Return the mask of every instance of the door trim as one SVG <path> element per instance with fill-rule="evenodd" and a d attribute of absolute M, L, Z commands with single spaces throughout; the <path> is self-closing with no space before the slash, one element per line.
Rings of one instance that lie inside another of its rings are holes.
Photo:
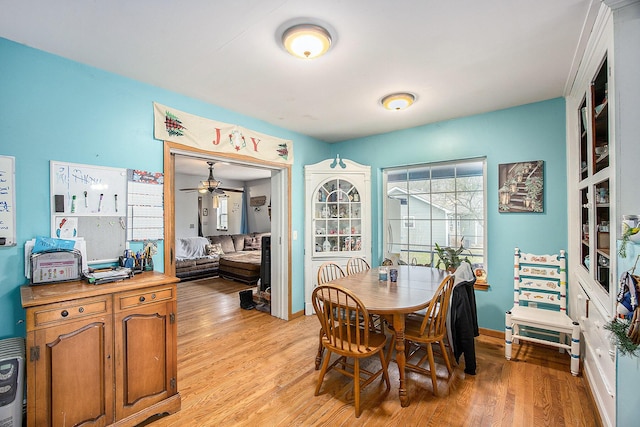
<path fill-rule="evenodd" d="M 261 166 L 272 170 L 272 243 L 272 260 L 277 267 L 271 270 L 277 274 L 272 277 L 272 296 L 277 298 L 276 310 L 271 315 L 287 320 L 292 318 L 291 283 L 292 270 L 291 265 L 292 250 L 291 243 L 291 165 L 260 160 L 256 158 L 229 153 L 222 153 L 204 150 L 164 140 L 164 213 L 164 243 L 165 249 L 164 256 L 165 274 L 175 277 L 175 154 L 198 155 L 205 157 L 214 156 L 225 161 Z M 273 189 L 279 192 L 273 195 Z M 278 184 L 273 184 L 274 177 Z"/>

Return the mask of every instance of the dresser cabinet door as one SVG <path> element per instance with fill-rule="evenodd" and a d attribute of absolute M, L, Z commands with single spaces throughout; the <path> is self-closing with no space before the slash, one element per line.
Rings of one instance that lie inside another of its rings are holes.
<path fill-rule="evenodd" d="M 176 345 L 174 337 L 176 303 L 175 298 L 175 287 L 146 290 L 138 293 L 117 295 L 115 300 L 116 308 L 115 324 L 116 372 L 116 419 L 122 419 L 165 399 L 177 393 L 176 372 Z"/>
<path fill-rule="evenodd" d="M 34 380 L 35 400 L 29 404 L 35 406 L 35 419 L 29 419 L 29 425 L 61 427 L 78 425 L 89 426 L 105 426 L 113 423 L 113 377 L 112 354 L 113 348 L 111 315 L 67 323 L 63 322 L 57 326 L 38 330 L 29 333 L 27 338 L 31 356 L 31 369 Z"/>

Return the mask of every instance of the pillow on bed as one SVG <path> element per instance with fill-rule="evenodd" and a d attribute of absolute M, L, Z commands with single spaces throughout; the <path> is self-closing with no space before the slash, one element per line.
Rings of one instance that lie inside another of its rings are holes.
<path fill-rule="evenodd" d="M 211 256 L 212 255 L 223 255 L 224 253 L 222 249 L 222 245 L 219 243 L 215 243 L 217 244 L 207 244 L 205 250 L 206 248 L 206 254 Z"/>

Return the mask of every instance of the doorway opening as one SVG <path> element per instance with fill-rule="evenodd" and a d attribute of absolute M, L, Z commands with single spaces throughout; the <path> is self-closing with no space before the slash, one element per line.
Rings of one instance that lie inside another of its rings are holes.
<path fill-rule="evenodd" d="M 165 190 L 164 196 L 165 204 L 165 273 L 175 276 L 176 202 L 176 198 L 180 192 L 176 187 L 176 156 L 193 158 L 207 161 L 222 162 L 226 164 L 259 169 L 270 172 L 270 203 L 269 210 L 271 221 L 271 315 L 286 320 L 291 319 L 291 245 L 290 236 L 291 222 L 290 181 L 291 177 L 290 165 L 261 161 L 257 159 L 234 155 L 207 151 L 165 141 L 164 152 Z"/>

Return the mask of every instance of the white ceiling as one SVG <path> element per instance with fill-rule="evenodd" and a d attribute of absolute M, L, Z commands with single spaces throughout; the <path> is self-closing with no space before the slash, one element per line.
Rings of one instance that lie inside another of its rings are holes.
<path fill-rule="evenodd" d="M 577 64 L 574 58 L 581 48 L 580 34 L 600 0 L 178 0 L 0 0 L 0 36 L 70 59 L 211 103 L 330 143 L 515 106 L 562 96 Z M 289 56 L 279 44 L 277 33 L 288 22 L 301 22 L 303 18 L 326 23 L 335 34 L 335 44 L 326 56 L 308 62 Z M 416 92 L 419 101 L 406 111 L 386 111 L 378 103 L 385 94 L 398 91 Z"/>
<path fill-rule="evenodd" d="M 183 174 L 197 176 L 199 180 L 205 180 L 208 176 L 209 171 L 207 161 L 214 161 L 214 178 L 222 182 L 222 187 L 230 186 L 235 188 L 237 185 L 229 185 L 229 180 L 243 181 L 243 182 L 267 178 L 271 178 L 271 170 L 254 166 L 244 165 L 235 163 L 231 164 L 226 161 L 218 161 L 214 159 L 201 159 L 179 155 L 175 155 L 175 172 Z"/>

